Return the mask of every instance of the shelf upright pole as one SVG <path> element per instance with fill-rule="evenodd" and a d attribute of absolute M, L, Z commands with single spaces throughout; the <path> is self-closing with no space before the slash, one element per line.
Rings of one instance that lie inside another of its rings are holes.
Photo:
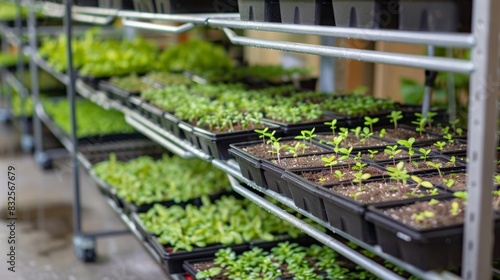
<path fill-rule="evenodd" d="M 30 69 L 31 89 L 31 92 L 34 106 L 40 102 L 39 97 L 38 68 L 38 67 L 34 59 L 36 55 L 38 46 L 37 45 L 37 33 L 35 11 L 35 0 L 29 0 L 28 5 L 28 33 L 30 49 L 30 61 L 29 65 Z M 42 128 L 41 121 L 37 115 L 34 109 L 33 118 L 33 126 L 35 157 L 38 157 L 43 151 Z"/>
<path fill-rule="evenodd" d="M 422 105 L 422 111 L 421 113 L 423 118 L 426 118 L 429 111 L 430 110 L 432 95 L 435 83 L 435 79 L 437 75 L 436 71 L 429 70 L 425 70 L 425 90 Z M 428 56 L 430 57 L 434 57 L 434 46 L 430 45 L 427 46 L 428 52 Z"/>
<path fill-rule="evenodd" d="M 335 89 L 335 63 L 336 59 L 332 57 L 321 56 L 320 61 L 321 62 L 320 69 L 319 87 L 320 91 L 325 92 L 333 92 Z M 335 46 L 335 38 L 331 37 L 321 36 L 321 44 L 325 46 Z"/>
<path fill-rule="evenodd" d="M 457 117 L 457 107 L 456 98 L 455 81 L 455 77 L 453 72 L 448 72 L 447 86 L 448 90 L 448 111 L 449 121 L 455 121 Z M 446 48 L 446 53 L 448 58 L 453 58 L 453 49 L 451 48 Z"/>
<path fill-rule="evenodd" d="M 20 100 L 21 125 L 22 139 L 28 134 L 28 122 L 26 114 L 26 107 L 25 109 L 27 94 L 23 88 L 25 86 L 23 82 L 25 77 L 24 76 L 24 57 L 22 39 L 23 27 L 22 18 L 23 20 L 22 12 L 22 8 L 21 1 L 16 1 L 16 5 L 17 15 L 15 23 L 15 32 L 17 36 L 19 44 L 17 47 L 18 48 L 17 67 L 17 71 L 18 79 L 23 86 L 22 88 L 18 88 L 18 93 Z"/>
<path fill-rule="evenodd" d="M 477 43 L 472 49 L 472 59 L 475 69 L 471 76 L 470 87 L 468 133 L 468 149 L 467 154 L 469 161 L 467 167 L 467 183 L 469 191 L 465 219 L 463 247 L 462 276 L 464 280 L 481 279 L 491 279 L 493 226 L 493 220 L 492 199 L 494 164 L 496 157 L 497 119 L 498 113 L 497 104 L 500 84 L 499 53 L 500 18 L 497 14 L 500 9 L 500 0 L 474 0 L 473 8 L 472 32 Z"/>
<path fill-rule="evenodd" d="M 73 216 L 74 235 L 77 237 L 81 235 L 81 206 L 79 172 L 79 168 L 77 156 L 78 146 L 76 135 L 77 127 L 75 110 L 76 112 L 75 100 L 76 102 L 75 81 L 76 79 L 73 67 L 72 36 L 72 12 L 73 0 L 67 0 L 65 6 L 64 25 L 67 47 L 67 54 L 68 68 L 67 72 L 68 76 L 67 95 L 69 103 L 71 130 L 70 138 L 72 146 L 70 153 L 72 161 L 74 195 Z"/>

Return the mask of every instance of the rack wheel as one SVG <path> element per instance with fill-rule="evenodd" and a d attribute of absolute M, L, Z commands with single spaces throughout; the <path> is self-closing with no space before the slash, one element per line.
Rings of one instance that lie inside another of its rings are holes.
<path fill-rule="evenodd" d="M 29 135 L 22 135 L 21 138 L 21 147 L 23 151 L 24 152 L 28 153 L 32 153 L 34 150 L 34 140 L 33 136 Z"/>
<path fill-rule="evenodd" d="M 74 236 L 73 241 L 74 251 L 76 256 L 79 260 L 84 262 L 86 263 L 95 262 L 97 258 L 96 251 L 96 246 L 95 239 L 91 237 L 81 236 Z"/>
<path fill-rule="evenodd" d="M 38 166 L 44 170 L 48 170 L 53 168 L 52 160 L 46 152 L 36 152 L 34 157 L 36 162 Z"/>

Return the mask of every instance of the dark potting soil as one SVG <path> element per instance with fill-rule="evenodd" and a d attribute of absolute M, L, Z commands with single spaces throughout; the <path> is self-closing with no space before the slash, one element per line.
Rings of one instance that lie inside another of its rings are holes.
<path fill-rule="evenodd" d="M 345 181 L 349 181 L 355 178 L 354 174 L 360 171 L 350 169 L 346 166 L 341 168 L 334 168 L 332 173 L 330 169 L 326 169 L 315 171 L 311 171 L 301 172 L 300 174 L 302 177 L 319 185 L 332 184 L 339 183 Z M 382 175 L 386 172 L 373 166 L 367 166 L 363 169 L 363 173 L 370 173 L 372 177 Z M 340 170 L 344 174 L 341 179 L 334 176 L 336 170 Z"/>
<path fill-rule="evenodd" d="M 465 204 L 462 199 L 456 198 L 449 200 L 439 200 L 434 204 L 430 204 L 429 201 L 420 201 L 410 205 L 395 208 L 391 208 L 384 211 L 385 214 L 398 221 L 417 229 L 425 229 L 436 228 L 464 223 Z M 425 217 L 419 220 L 417 216 L 425 211 L 428 211 L 434 213 L 432 217 Z M 452 210 L 451 210 L 454 203 L 459 206 L 454 214 Z"/>
<path fill-rule="evenodd" d="M 427 159 L 426 161 L 418 160 L 414 159 L 416 158 L 414 155 L 411 162 L 407 161 L 404 162 L 404 169 L 405 167 L 408 172 L 414 172 L 428 170 L 434 170 L 438 171 L 433 167 L 429 166 L 425 163 L 430 161 L 434 163 L 438 163 L 441 164 L 441 168 L 446 167 L 448 167 L 447 163 L 446 163 L 439 159 L 434 158 L 432 159 Z M 389 163 L 384 165 L 384 168 L 391 167 L 395 166 L 394 165 L 393 163 Z M 396 161 L 397 165 L 398 161 Z"/>
<path fill-rule="evenodd" d="M 389 144 L 388 143 L 374 138 L 368 138 L 365 140 L 359 139 L 354 135 L 348 135 L 348 137 L 342 141 L 339 147 L 343 147 L 347 148 L 351 147 L 351 146 L 355 148 L 370 147 L 383 147 Z M 322 143 L 332 142 L 333 140 L 333 135 L 318 135 L 316 140 L 322 140 Z M 334 145 L 332 144 L 328 144 L 332 146 Z"/>
<path fill-rule="evenodd" d="M 389 201 L 400 200 L 414 197 L 431 196 L 430 190 L 418 188 L 414 188 L 418 185 L 412 184 L 404 184 L 400 182 L 394 182 L 373 182 L 358 184 L 346 184 L 335 186 L 329 189 L 333 192 L 339 193 L 344 196 L 353 198 L 355 200 L 362 203 L 373 203 Z"/>
<path fill-rule="evenodd" d="M 193 268 L 198 272 L 207 270 L 213 267 L 220 267 L 219 265 L 212 262 L 199 262 L 201 263 L 196 263 L 192 264 Z M 210 278 L 216 280 L 227 280 L 230 278 L 226 275 L 225 275 L 227 271 L 225 268 L 222 268 L 222 272 L 217 275 Z"/>
<path fill-rule="evenodd" d="M 276 158 L 276 154 L 271 152 L 275 149 L 270 145 L 262 143 L 243 148 L 243 150 L 252 155 L 258 158 L 265 159 Z M 309 142 L 305 142 L 307 148 L 299 150 L 298 155 L 305 154 L 323 152 L 327 152 L 331 150 L 317 146 L 311 145 L 310 146 Z M 296 140 L 291 140 L 289 141 L 284 141 L 280 142 L 282 146 L 287 145 L 294 147 L 298 141 Z M 281 152 L 281 157 L 290 156 L 294 155 L 288 150 L 284 148 Z"/>
<path fill-rule="evenodd" d="M 329 158 L 336 154 L 332 153 L 330 154 L 319 154 L 300 157 L 294 158 L 281 158 L 281 165 L 276 158 L 270 161 L 275 164 L 280 166 L 285 169 L 299 168 L 316 167 L 321 167 L 325 166 L 325 162 L 321 158 Z M 354 158 L 350 158 L 346 160 L 337 159 L 339 165 L 348 164 L 355 164 Z"/>
<path fill-rule="evenodd" d="M 397 131 L 392 128 L 386 128 L 386 134 L 381 138 L 394 142 L 401 139 L 408 139 L 412 137 L 414 137 L 416 141 L 433 140 L 438 140 L 442 139 L 438 136 L 435 136 L 424 132 L 420 133 L 416 131 L 398 127 Z M 375 135 L 379 135 L 381 131 L 377 131 L 376 130 Z"/>
<path fill-rule="evenodd" d="M 463 173 L 455 173 L 443 174 L 442 178 L 437 174 L 436 174 L 432 176 L 423 176 L 421 177 L 422 179 L 430 182 L 434 185 L 441 185 L 452 191 L 463 191 L 467 190 L 467 186 L 466 179 L 467 181 L 466 173 L 461 172 Z M 454 184 L 450 187 L 446 187 L 446 185 L 443 181 L 443 179 L 450 180 L 448 179 L 452 179 L 454 180 Z"/>

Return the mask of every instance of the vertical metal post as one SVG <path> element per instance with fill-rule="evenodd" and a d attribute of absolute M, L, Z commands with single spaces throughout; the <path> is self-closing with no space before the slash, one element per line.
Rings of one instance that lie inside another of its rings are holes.
<path fill-rule="evenodd" d="M 448 113 L 449 119 L 450 121 L 454 121 L 457 117 L 457 108 L 456 99 L 455 82 L 454 73 L 450 72 L 448 72 L 447 89 L 448 87 Z M 447 48 L 446 51 L 447 57 L 452 58 L 453 58 L 453 51 L 451 48 Z"/>
<path fill-rule="evenodd" d="M 18 79 L 24 87 L 24 58 L 22 38 L 23 30 L 22 22 L 23 18 L 22 13 L 22 8 L 21 1 L 16 1 L 16 5 L 17 15 L 15 22 L 15 32 L 18 38 L 19 45 L 17 46 L 18 50 L 17 67 L 17 71 Z M 22 138 L 28 133 L 28 126 L 26 112 L 26 107 L 25 109 L 27 94 L 23 88 L 18 88 L 18 94 L 20 99 L 21 119 L 21 126 Z"/>
<path fill-rule="evenodd" d="M 74 198 L 73 213 L 74 235 L 78 237 L 81 233 L 81 203 L 80 194 L 79 167 L 77 158 L 78 144 L 76 134 L 77 129 L 76 120 L 76 108 L 75 104 L 76 100 L 75 84 L 76 76 L 73 67 L 72 36 L 72 12 L 73 0 L 67 0 L 65 5 L 64 26 L 67 43 L 67 54 L 68 68 L 67 72 L 69 79 L 67 87 L 67 94 L 70 106 L 69 107 L 70 112 L 71 132 L 70 139 L 71 137 L 72 147 L 70 153 L 72 160 L 73 174 Z"/>
<path fill-rule="evenodd" d="M 31 92 L 34 106 L 40 102 L 39 97 L 38 68 L 34 60 L 34 58 L 37 52 L 37 34 L 35 10 L 35 5 L 34 0 L 29 0 L 28 7 L 28 32 L 31 58 L 30 59 L 30 66 Z M 35 156 L 36 156 L 43 151 L 42 127 L 41 122 L 36 113 L 33 113 L 33 130 L 34 138 Z"/>
<path fill-rule="evenodd" d="M 320 91 L 325 92 L 331 92 L 335 90 L 335 58 L 331 57 L 321 56 L 320 74 L 319 83 L 319 87 Z M 328 46 L 335 46 L 335 38 L 331 37 L 321 36 L 321 45 Z"/>
<path fill-rule="evenodd" d="M 433 88 L 433 81 L 432 84 L 428 80 L 427 73 L 429 73 L 427 69 L 426 71 L 426 79 L 425 90 L 422 105 L 422 117 L 426 117 L 430 109 L 431 100 Z M 430 45 L 428 47 L 428 56 L 432 57 L 433 55 L 434 57 L 434 46 Z"/>
<path fill-rule="evenodd" d="M 470 87 L 468 135 L 469 140 L 467 153 L 469 160 L 467 168 L 467 182 L 469 190 L 469 195 L 465 219 L 463 251 L 462 277 L 467 280 L 478 279 L 491 279 L 493 224 L 492 197 L 494 164 L 496 156 L 497 115 L 498 117 L 497 103 L 499 91 L 499 47 L 500 19 L 497 14 L 500 9 L 500 0 L 475 0 L 473 4 L 473 15 L 472 30 L 476 43 L 472 50 L 472 60 L 476 68 L 471 77 Z"/>

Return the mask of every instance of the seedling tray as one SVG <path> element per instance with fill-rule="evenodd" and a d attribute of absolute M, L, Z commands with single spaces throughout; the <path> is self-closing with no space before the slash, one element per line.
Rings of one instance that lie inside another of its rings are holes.
<path fill-rule="evenodd" d="M 128 102 L 128 98 L 133 95 L 133 96 L 137 96 L 141 94 L 138 92 L 130 92 L 113 84 L 108 81 L 101 81 L 99 84 L 99 89 L 105 92 L 107 96 L 109 99 L 118 100 L 121 104 L 126 106 Z"/>
<path fill-rule="evenodd" d="M 74 4 L 78 6 L 88 6 L 97 7 L 98 5 L 98 0 L 74 0 Z"/>
<path fill-rule="evenodd" d="M 133 5 L 135 10 L 139 12 L 151 13 L 155 13 L 156 11 L 155 4 L 154 0 L 133 0 Z"/>
<path fill-rule="evenodd" d="M 268 185 L 263 174 L 263 170 L 261 168 L 261 159 L 258 158 L 248 153 L 243 150 L 244 147 L 253 145 L 257 143 L 257 141 L 249 141 L 251 142 L 246 142 L 234 144 L 230 144 L 229 153 L 234 156 L 239 165 L 242 176 L 249 180 L 254 182 L 263 188 L 268 189 Z"/>
<path fill-rule="evenodd" d="M 151 239 L 152 234 L 147 231 L 142 221 L 136 212 L 132 212 L 128 214 L 132 222 L 140 234 L 143 242 L 148 242 L 149 244 L 149 240 Z"/>
<path fill-rule="evenodd" d="M 99 0 L 99 7 L 104 8 L 115 9 L 132 10 L 134 9 L 133 2 L 132 0 Z"/>
<path fill-rule="evenodd" d="M 238 6 L 241 20 L 248 21 L 273 22 L 281 22 L 280 5 L 280 0 L 238 0 Z"/>
<path fill-rule="evenodd" d="M 331 131 L 330 127 L 323 123 L 330 121 L 335 117 L 328 115 L 323 115 L 321 119 L 319 120 L 304 122 L 296 123 L 292 124 L 273 120 L 265 118 L 264 117 L 263 122 L 280 128 L 284 137 L 289 136 L 294 136 L 301 135 L 301 130 L 310 130 L 315 127 L 315 133 L 326 132 Z M 342 118 L 338 118 L 337 127 L 344 127 L 348 125 Z"/>
<path fill-rule="evenodd" d="M 385 29 L 398 29 L 399 12 L 397 2 L 388 0 L 332 0 L 336 26 L 345 27 L 351 27 Z"/>
<path fill-rule="evenodd" d="M 223 0 L 215 1 L 193 0 L 155 0 L 156 13 L 171 14 L 201 13 L 233 13 L 238 12 L 238 5 L 237 0 Z"/>
<path fill-rule="evenodd" d="M 377 206 L 369 206 L 369 211 L 366 215 L 366 219 L 374 224 L 379 244 L 384 252 L 396 257 L 423 270 L 444 269 L 458 266 L 462 264 L 463 236 L 463 224 L 456 225 L 433 229 L 420 230 L 406 225 L 390 218 L 382 212 L 386 209 L 412 204 L 413 203 L 409 201 L 398 205 L 390 204 L 381 204 Z M 494 240 L 500 240 L 500 220 L 497 214 L 494 223 Z M 500 250 L 500 242 L 495 242 L 493 250 L 495 258 L 499 256 Z M 423 198 L 417 201 L 428 200 Z"/>
<path fill-rule="evenodd" d="M 78 76 L 82 81 L 93 89 L 95 90 L 99 90 L 99 84 L 101 81 L 105 81 L 109 80 L 110 77 L 96 77 L 92 76 L 78 75 Z"/>
<path fill-rule="evenodd" d="M 399 29 L 404 30 L 426 31 L 443 32 L 470 32 L 471 28 L 472 8 L 472 0 L 467 0 L 399 0 L 399 12 L 400 16 L 399 23 Z"/>
<path fill-rule="evenodd" d="M 142 115 L 144 114 L 143 111 L 141 104 L 146 101 L 142 98 L 138 96 L 129 96 L 127 100 L 126 101 L 126 106 L 132 110 Z"/>
<path fill-rule="evenodd" d="M 142 111 L 143 115 L 154 123 L 160 125 L 162 122 L 164 118 L 164 111 L 161 109 L 147 102 L 143 102 L 142 104 L 141 102 Z"/>
<path fill-rule="evenodd" d="M 280 0 L 280 10 L 282 23 L 302 24 L 313 25 L 334 25 L 335 23 L 333 12 L 332 3 L 331 1 L 321 0 Z"/>

